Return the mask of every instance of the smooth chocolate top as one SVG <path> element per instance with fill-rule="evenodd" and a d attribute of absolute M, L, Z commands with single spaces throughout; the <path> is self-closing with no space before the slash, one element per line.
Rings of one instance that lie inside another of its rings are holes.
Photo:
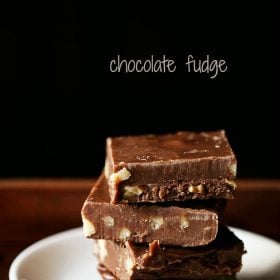
<path fill-rule="evenodd" d="M 230 157 L 234 158 L 233 152 L 226 137 L 224 129 L 219 131 L 203 132 L 192 132 L 184 131 L 175 133 L 177 134 L 155 135 L 150 135 L 132 136 L 109 138 L 107 140 L 107 145 L 111 147 L 112 151 L 112 156 L 116 164 L 124 162 L 139 163 L 170 161 L 184 159 L 194 159 L 222 157 Z"/>

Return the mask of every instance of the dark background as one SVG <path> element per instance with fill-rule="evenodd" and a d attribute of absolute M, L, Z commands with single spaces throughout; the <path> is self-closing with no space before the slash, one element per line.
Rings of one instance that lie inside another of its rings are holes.
<path fill-rule="evenodd" d="M 63 176 L 97 176 L 103 167 L 105 138 L 112 135 L 172 132 L 178 130 L 198 130 L 225 129 L 238 159 L 240 177 L 279 177 L 279 106 L 277 100 L 279 85 L 277 81 L 278 47 L 277 42 L 276 1 L 258 4 L 254 1 L 217 3 L 197 1 L 197 6 L 173 4 L 168 6 L 161 4 L 135 5 L 107 4 L 101 7 L 95 3 L 90 7 L 86 4 L 69 1 L 21 3 L 6 2 L 1 4 L 0 15 L 1 20 L 0 39 L 2 50 L 0 54 L 1 83 L 0 88 L 0 149 L 0 177 Z M 168 74 L 115 74 L 109 72 L 109 63 L 118 53 L 125 58 L 138 58 L 147 59 L 152 54 L 159 58 L 163 55 L 176 60 L 177 72 Z M 207 54 L 216 59 L 226 59 L 229 70 L 212 81 L 205 75 L 187 73 L 184 63 L 188 53 L 203 59 Z"/>

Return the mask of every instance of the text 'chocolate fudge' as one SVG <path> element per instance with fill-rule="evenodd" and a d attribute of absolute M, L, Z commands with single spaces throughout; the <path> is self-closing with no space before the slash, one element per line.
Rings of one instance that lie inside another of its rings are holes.
<path fill-rule="evenodd" d="M 189 199 L 201 199 L 218 198 L 233 199 L 236 185 L 234 181 L 236 174 L 236 159 L 223 130 L 219 131 L 205 132 L 179 132 L 174 134 L 158 135 L 129 136 L 123 137 L 107 138 L 107 154 L 105 168 L 105 175 L 109 183 L 111 203 L 128 203 L 149 202 L 182 201 Z"/>

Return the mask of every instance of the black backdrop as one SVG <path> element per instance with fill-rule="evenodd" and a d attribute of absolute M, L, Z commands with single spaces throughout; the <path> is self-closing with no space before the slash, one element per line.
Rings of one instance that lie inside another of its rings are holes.
<path fill-rule="evenodd" d="M 0 158 L 1 164 L 0 177 L 41 176 L 96 176 L 101 170 L 104 163 L 104 139 L 110 135 L 172 132 L 178 130 L 198 130 L 225 129 L 239 161 L 239 177 L 279 177 L 279 109 L 277 98 L 279 87 L 277 83 L 277 28 L 276 2 L 257 3 L 253 1 L 214 3 L 197 1 L 197 6 L 173 4 L 141 5 L 107 4 L 101 7 L 95 3 L 90 7 L 83 3 L 78 4 L 73 1 L 24 3 L 10 3 L 1 4 L 1 76 L 1 117 Z M 115 74 L 109 72 L 109 62 L 119 54 L 126 58 L 144 59 L 153 54 L 157 57 L 164 55 L 176 60 L 177 72 L 168 74 L 152 73 Z M 184 63 L 188 53 L 202 59 L 208 54 L 214 58 L 227 60 L 228 71 L 211 80 L 204 74 L 187 73 Z"/>

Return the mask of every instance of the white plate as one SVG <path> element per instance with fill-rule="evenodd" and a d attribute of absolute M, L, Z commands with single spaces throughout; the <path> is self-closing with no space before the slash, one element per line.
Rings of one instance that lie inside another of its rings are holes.
<path fill-rule="evenodd" d="M 92 253 L 92 242 L 83 237 L 82 228 L 77 228 L 53 235 L 38 242 L 32 245 L 19 254 L 13 262 L 10 268 L 9 277 L 10 280 L 75 280 L 79 279 L 84 280 L 100 280 L 101 278 L 96 270 L 97 262 Z M 245 280 L 249 279 L 254 280 L 261 279 L 280 280 L 280 244 L 263 236 L 239 229 L 235 228 L 231 228 L 238 237 L 244 241 L 248 253 L 243 258 L 243 265 L 242 272 L 239 274 L 238 279 Z"/>

